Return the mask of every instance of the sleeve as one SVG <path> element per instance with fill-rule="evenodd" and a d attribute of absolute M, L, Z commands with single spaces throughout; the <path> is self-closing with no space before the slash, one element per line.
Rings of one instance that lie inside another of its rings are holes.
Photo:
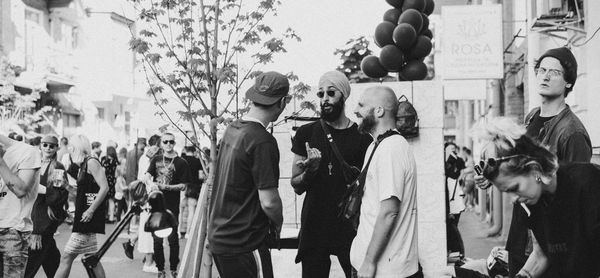
<path fill-rule="evenodd" d="M 575 132 L 569 136 L 564 144 L 559 144 L 559 157 L 563 157 L 563 161 L 570 162 L 590 162 L 592 154 L 591 144 L 587 136 L 581 132 Z"/>
<path fill-rule="evenodd" d="M 184 159 L 180 157 L 178 158 L 177 158 L 179 166 L 177 170 L 178 183 L 183 183 L 187 185 L 187 184 L 191 183 L 191 173 L 190 166 L 185 159 Z"/>
<path fill-rule="evenodd" d="M 295 154 L 306 157 L 307 156 L 305 144 L 308 140 L 310 127 L 310 125 L 303 125 L 296 131 L 295 135 L 292 139 L 292 146 L 291 151 Z"/>
<path fill-rule="evenodd" d="M 24 145 L 25 147 L 23 150 L 23 155 L 18 165 L 18 170 L 37 169 L 41 168 L 41 154 L 39 150 L 33 147 L 27 146 L 29 145 Z"/>
<path fill-rule="evenodd" d="M 251 171 L 255 186 L 259 189 L 264 189 L 278 187 L 279 179 L 279 151 L 276 143 L 273 139 L 273 142 L 267 142 L 256 145 L 251 151 L 251 156 L 253 157 L 253 161 Z"/>
<path fill-rule="evenodd" d="M 157 172 L 156 163 L 158 159 L 159 156 L 156 156 L 150 160 L 148 167 L 146 172 L 153 176 L 155 179 L 157 176 Z"/>
<path fill-rule="evenodd" d="M 391 197 L 395 197 L 402 201 L 404 197 L 403 194 L 407 181 L 405 177 L 407 176 L 410 165 L 408 162 L 408 158 L 410 155 L 407 150 L 408 146 L 407 143 L 396 144 L 396 141 L 388 141 L 387 144 L 379 146 L 373 159 L 375 163 L 374 165 L 370 165 L 369 168 L 374 170 L 375 183 L 377 184 L 378 192 L 378 200 L 381 201 L 388 199 Z"/>

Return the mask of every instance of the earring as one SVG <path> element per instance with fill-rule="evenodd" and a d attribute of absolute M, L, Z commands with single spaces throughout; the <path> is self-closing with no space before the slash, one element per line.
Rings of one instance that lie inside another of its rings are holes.
<path fill-rule="evenodd" d="M 538 183 L 542 183 L 542 180 L 540 176 L 536 176 L 536 182 Z"/>

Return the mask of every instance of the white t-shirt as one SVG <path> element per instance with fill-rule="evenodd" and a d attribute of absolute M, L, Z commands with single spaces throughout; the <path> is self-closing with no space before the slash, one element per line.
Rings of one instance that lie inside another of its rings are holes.
<path fill-rule="evenodd" d="M 374 154 L 366 176 L 365 189 L 362 201 L 358 230 L 351 247 L 350 258 L 354 269 L 360 269 L 363 262 L 372 237 L 376 220 L 380 210 L 380 202 L 395 196 L 400 202 L 400 209 L 396 223 L 391 232 L 389 241 L 377 264 L 376 277 L 406 277 L 418 272 L 417 232 L 417 190 L 416 163 L 411 149 L 407 141 L 402 136 L 394 135 L 383 140 Z M 365 166 L 374 146 L 373 142 L 366 152 L 364 164 Z"/>
<path fill-rule="evenodd" d="M 20 199 L 4 184 L 4 180 L 0 180 L 0 228 L 12 228 L 24 232 L 33 230 L 33 224 L 31 218 L 31 213 L 33 206 L 38 194 L 39 174 L 35 174 L 35 185 L 26 196 Z M 17 142 L 7 149 L 3 157 L 11 172 L 16 173 L 21 170 L 25 170 L 34 169 L 39 170 L 41 166 L 41 155 L 40 150 L 36 148 L 21 142 Z"/>

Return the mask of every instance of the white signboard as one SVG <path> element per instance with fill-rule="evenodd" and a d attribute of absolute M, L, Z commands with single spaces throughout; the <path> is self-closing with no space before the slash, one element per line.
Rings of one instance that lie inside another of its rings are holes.
<path fill-rule="evenodd" d="M 446 80 L 443 82 L 444 98 L 446 100 L 486 100 L 486 80 L 480 79 L 475 80 Z"/>
<path fill-rule="evenodd" d="M 443 79 L 498 79 L 503 77 L 503 49 L 502 6 L 498 4 L 490 5 L 442 6 L 442 13 L 443 29 L 442 33 Z"/>

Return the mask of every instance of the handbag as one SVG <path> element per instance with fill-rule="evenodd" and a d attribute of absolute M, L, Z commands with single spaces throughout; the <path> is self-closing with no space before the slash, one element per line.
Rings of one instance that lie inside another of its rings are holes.
<path fill-rule="evenodd" d="M 333 140 L 333 138 L 329 131 L 329 130 L 325 122 L 321 118 L 320 122 L 321 126 L 332 149 L 336 157 L 340 163 L 342 167 L 342 175 L 347 186 L 349 188 L 353 182 L 357 179 L 361 171 L 360 169 L 347 163 L 341 154 L 336 144 Z"/>
<path fill-rule="evenodd" d="M 359 174 L 357 179 L 353 182 L 352 182 L 338 205 L 340 211 L 338 216 L 343 218 L 343 219 L 351 221 L 355 230 L 357 230 L 361 204 L 363 195 L 367 172 L 374 154 L 380 143 L 386 138 L 394 134 L 401 135 L 397 132 L 393 131 L 391 132 L 387 132 L 376 140 L 374 147 L 365 166 Z"/>

